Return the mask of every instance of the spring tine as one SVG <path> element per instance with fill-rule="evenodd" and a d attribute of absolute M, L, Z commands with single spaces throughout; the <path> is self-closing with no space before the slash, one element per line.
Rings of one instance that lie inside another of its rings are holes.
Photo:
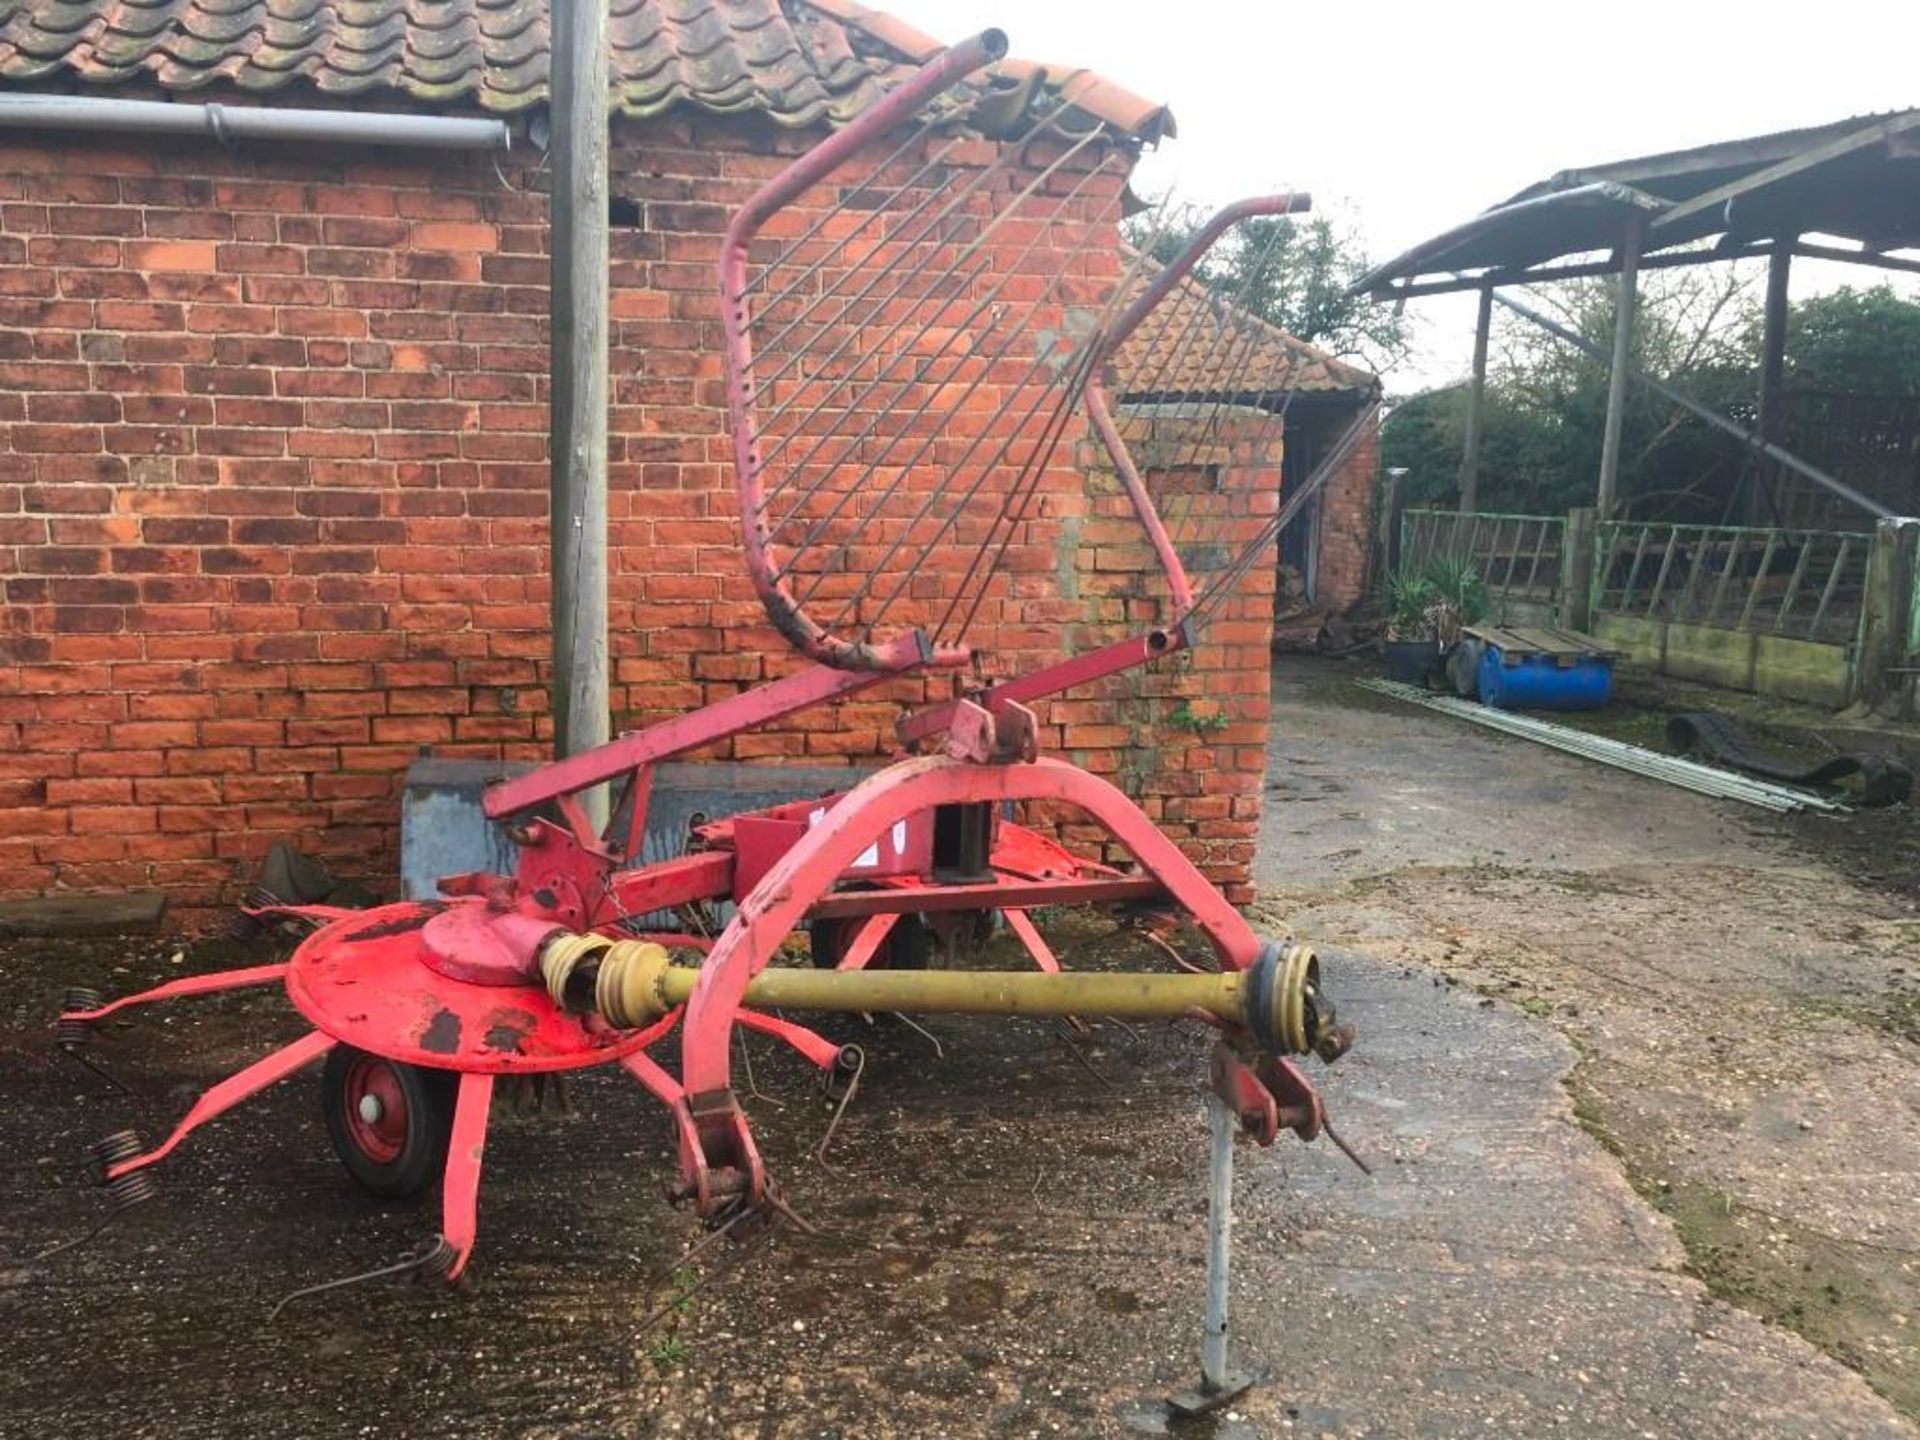
<path fill-rule="evenodd" d="M 973 309 L 954 326 L 949 327 L 952 332 L 936 353 L 922 362 L 919 371 L 904 381 L 896 382 L 896 391 L 886 405 L 894 403 L 924 379 L 934 362 L 944 355 L 961 335 L 969 330 L 973 323 L 999 296 L 1012 281 L 1022 273 L 1020 267 L 1047 231 L 1044 226 L 1036 226 L 1033 234 L 1019 252 L 1004 264 L 1005 273 L 987 294 L 975 303 Z M 909 344 L 901 349 L 859 394 L 850 398 L 843 407 L 843 414 L 850 415 L 857 413 L 861 406 L 884 381 L 884 377 L 903 356 L 912 354 L 916 345 L 928 334 L 953 300 L 948 300 L 928 318 Z M 1044 225 L 1051 225 L 1094 177 L 1106 171 L 1104 161 L 1090 169 L 1060 201 Z M 886 413 L 884 405 L 876 407 L 875 418 L 864 432 L 852 439 L 836 459 L 826 467 L 828 473 L 851 457 Z M 808 452 L 792 469 L 795 474 L 803 473 L 827 443 L 838 436 L 837 430 L 831 430 L 818 438 Z M 837 382 L 796 425 L 802 426 L 815 417 L 838 390 L 852 378 L 851 373 Z M 763 473 L 785 446 L 802 432 L 798 428 L 781 438 L 772 449 L 764 453 L 758 473 Z M 773 528 L 776 532 L 783 527 L 797 514 L 801 504 L 824 483 L 824 475 L 822 481 L 817 481 Z M 993 257 L 983 257 L 968 275 L 966 285 L 962 290 L 963 295 L 986 270 Z M 1019 206 L 1031 195 L 1033 186 L 1007 206 L 996 219 L 995 225 L 1016 213 Z M 905 325 L 905 316 L 902 322 L 886 335 L 873 342 L 872 349 L 878 351 Z M 908 426 L 924 412 L 935 396 L 932 389 L 908 422 Z M 977 351 L 967 351 L 960 356 L 953 367 L 956 374 L 963 362 Z M 1037 308 L 1041 301 L 1030 302 L 1029 313 Z M 763 500 L 763 505 L 771 500 L 771 490 Z M 957 404 L 949 413 L 958 409 Z"/>
<path fill-rule="evenodd" d="M 272 1325 L 289 1305 L 300 1299 L 393 1276 L 407 1274 L 424 1276 L 444 1272 L 445 1258 L 442 1252 L 451 1253 L 444 1238 L 436 1234 L 416 1247 L 398 1262 L 295 1290 L 282 1297 L 268 1313 L 267 1323 Z"/>
<path fill-rule="evenodd" d="M 157 1178 L 144 1169 L 107 1179 L 107 1173 L 114 1165 L 139 1155 L 143 1147 L 138 1134 L 130 1129 L 108 1135 L 88 1148 L 88 1171 L 107 1190 L 111 1208 L 106 1216 L 84 1234 L 56 1244 L 29 1257 L 27 1263 L 37 1263 L 89 1243 L 103 1233 L 125 1212 L 157 1197 L 159 1190 Z"/>
<path fill-rule="evenodd" d="M 72 1061 L 111 1085 L 123 1094 L 133 1094 L 132 1088 L 109 1070 L 70 1043 L 63 1042 L 57 1047 L 58 1051 Z"/>
<path fill-rule="evenodd" d="M 726 1256 L 710 1270 L 696 1278 L 691 1285 L 679 1287 L 670 1298 L 647 1313 L 635 1327 L 635 1335 L 642 1335 L 673 1313 L 713 1281 L 737 1266 L 744 1258 L 752 1253 L 751 1241 L 738 1250 Z M 722 1226 L 710 1232 L 685 1253 L 676 1266 L 677 1271 L 687 1268 L 691 1260 L 756 1212 L 742 1209 Z"/>
<path fill-rule="evenodd" d="M 55 1038 L 57 1051 L 107 1082 L 122 1093 L 132 1094 L 131 1088 L 110 1071 L 84 1053 L 96 1036 L 96 1021 L 73 1017 L 78 1013 L 97 1011 L 105 1007 L 106 1001 L 102 993 L 89 987 L 69 987 L 63 996 L 61 1017 L 55 1021 Z"/>
<path fill-rule="evenodd" d="M 770 1184 L 764 1193 L 764 1207 L 787 1221 L 807 1235 L 816 1236 L 820 1233 L 819 1228 L 799 1214 Z"/>
<path fill-rule="evenodd" d="M 746 1083 L 747 1095 L 752 1099 L 772 1104 L 777 1108 L 784 1108 L 785 1102 L 760 1090 L 755 1077 L 749 1049 L 743 1028 L 736 1025 L 733 1029 L 734 1040 L 737 1045 Z"/>
<path fill-rule="evenodd" d="M 38 1264 L 67 1251 L 89 1244 L 110 1228 L 124 1211 L 120 1209 L 112 1209 L 107 1212 L 92 1228 L 80 1235 L 55 1244 L 25 1258 L 26 1264 Z"/>
<path fill-rule="evenodd" d="M 936 1036 L 916 1022 L 910 1015 L 893 1011 L 893 1018 L 899 1021 L 918 1034 L 930 1044 L 934 1051 L 937 1060 L 944 1060 L 944 1047 Z"/>
<path fill-rule="evenodd" d="M 1345 1155 L 1350 1160 L 1365 1174 L 1370 1176 L 1374 1173 L 1371 1168 L 1337 1131 L 1329 1119 L 1323 1114 L 1321 1118 L 1321 1127 L 1323 1131 Z"/>
<path fill-rule="evenodd" d="M 1118 1029 L 1127 1037 L 1130 1044 L 1136 1047 L 1142 1042 L 1142 1036 L 1140 1030 L 1117 1017 L 1108 1016 L 1104 1019 L 1103 1023 L 1111 1025 Z"/>
<path fill-rule="evenodd" d="M 1054 1036 L 1066 1047 L 1073 1058 L 1097 1081 L 1105 1088 L 1111 1091 L 1117 1088 L 1113 1083 L 1092 1061 L 1077 1042 L 1070 1027 L 1056 1019 L 1053 1029 Z"/>
<path fill-rule="evenodd" d="M 831 1173 L 832 1169 L 827 1160 L 827 1154 L 842 1119 L 858 1090 L 865 1066 L 865 1051 L 856 1044 L 843 1047 L 842 1056 L 852 1051 L 851 1072 L 816 1151 L 816 1158 L 819 1164 Z"/>

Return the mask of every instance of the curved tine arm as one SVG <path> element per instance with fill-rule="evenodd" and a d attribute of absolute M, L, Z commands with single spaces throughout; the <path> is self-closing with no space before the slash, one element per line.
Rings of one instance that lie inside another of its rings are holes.
<path fill-rule="evenodd" d="M 446 1276 L 449 1282 L 458 1279 L 468 1264 L 477 1238 L 477 1203 L 486 1134 L 495 1076 L 489 1073 L 467 1072 L 460 1074 L 448 1152 L 443 1175 L 443 1212 L 442 1235 L 454 1253 Z"/>
<path fill-rule="evenodd" d="M 1190 274 L 1197 263 L 1228 230 L 1246 219 L 1304 213 L 1311 208 L 1311 197 L 1302 191 L 1245 199 L 1216 212 L 1195 234 L 1181 252 L 1124 311 L 1102 342 L 1102 353 L 1084 393 L 1090 422 L 1108 454 L 1166 577 L 1173 605 L 1174 626 L 1190 613 L 1196 603 L 1191 581 L 1140 472 L 1112 416 L 1104 384 L 1105 364 L 1167 295 Z"/>
<path fill-rule="evenodd" d="M 197 1128 L 326 1054 L 337 1042 L 329 1035 L 315 1029 L 210 1087 L 194 1103 L 161 1144 L 148 1151 L 108 1167 L 105 1177 L 110 1180 L 147 1167 L 165 1158 Z"/>
<path fill-rule="evenodd" d="M 289 967 L 285 962 L 185 977 L 164 983 L 148 990 L 120 997 L 92 1009 L 63 1011 L 59 1019 L 97 1022 L 123 1009 L 176 997 L 206 994 L 283 980 Z"/>
<path fill-rule="evenodd" d="M 732 217 L 723 243 L 718 274 L 724 342 L 724 361 L 733 454 L 750 578 L 773 624 L 803 655 L 840 669 L 888 671 L 926 663 L 965 663 L 966 651 L 931 652 L 922 637 L 908 634 L 885 646 L 857 644 L 833 637 L 801 611 L 789 586 L 777 578 L 770 556 L 754 399 L 746 267 L 750 243 L 767 220 L 873 140 L 918 111 L 933 97 L 1006 54 L 1005 34 L 991 29 L 951 47 L 843 129 L 803 155 L 753 195 Z"/>
<path fill-rule="evenodd" d="M 1110 356 L 1179 282 L 1188 276 L 1199 261 L 1230 228 L 1248 219 L 1306 213 L 1312 208 L 1311 195 L 1306 192 L 1286 192 L 1280 194 L 1243 199 L 1218 211 L 1198 229 L 1177 257 L 1165 266 L 1143 293 L 1133 301 L 1110 328 L 1103 350 L 1103 359 Z"/>
<path fill-rule="evenodd" d="M 1085 389 L 1085 403 L 1089 420 L 1107 452 L 1166 577 L 1174 609 L 1167 628 L 1177 628 L 1194 606 L 1195 598 L 1190 579 L 1174 543 L 1110 411 L 1104 387 L 1097 374 Z"/>

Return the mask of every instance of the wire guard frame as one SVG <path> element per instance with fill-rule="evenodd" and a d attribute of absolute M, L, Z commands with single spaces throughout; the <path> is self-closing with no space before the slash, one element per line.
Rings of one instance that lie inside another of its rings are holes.
<path fill-rule="evenodd" d="M 810 659 L 838 669 L 884 673 L 970 662 L 969 627 L 1010 613 L 987 603 L 996 580 L 1021 597 L 1019 575 L 1051 568 L 1067 537 L 1037 499 L 1062 466 L 1082 471 L 1087 432 L 1105 447 L 1143 550 L 1139 562 L 1165 579 L 1156 655 L 1191 617 L 1211 615 L 1223 579 L 1236 584 L 1273 539 L 1272 508 L 1256 508 L 1272 477 L 1293 377 L 1272 358 L 1284 338 L 1241 305 L 1259 281 L 1247 275 L 1237 296 L 1202 271 L 1206 252 L 1239 225 L 1307 210 L 1304 194 L 1247 199 L 1213 216 L 1170 258 L 1117 247 L 1131 155 L 1097 126 L 1074 128 L 1070 105 L 1040 103 L 1013 134 L 985 142 L 926 112 L 930 102 L 1003 54 L 1005 39 L 990 31 L 945 52 L 858 120 L 797 159 L 742 206 L 729 226 L 719 267 L 726 388 L 743 531 L 752 583 L 777 631 Z M 1172 446 L 1167 415 L 1115 415 L 1115 403 L 1176 397 Z M 1265 231 L 1251 271 L 1261 271 L 1285 235 L 1283 223 Z"/>

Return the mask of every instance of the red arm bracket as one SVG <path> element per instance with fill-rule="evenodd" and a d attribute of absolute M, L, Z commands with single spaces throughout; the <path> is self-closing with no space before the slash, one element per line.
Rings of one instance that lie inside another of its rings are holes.
<path fill-rule="evenodd" d="M 888 673 L 842 671 L 817 665 L 652 726 L 490 787 L 482 799 L 486 816 L 496 820 L 523 811 L 740 732 L 856 692 L 917 667 Z"/>
<path fill-rule="evenodd" d="M 1007 702 L 1024 703 L 1070 689 L 1177 652 L 1186 647 L 1190 640 L 1183 624 L 1167 630 L 1157 630 L 1122 640 L 991 687 L 978 700 L 990 711 Z M 903 717 L 896 725 L 897 737 L 904 743 L 913 743 L 946 732 L 961 701 L 949 700 Z"/>

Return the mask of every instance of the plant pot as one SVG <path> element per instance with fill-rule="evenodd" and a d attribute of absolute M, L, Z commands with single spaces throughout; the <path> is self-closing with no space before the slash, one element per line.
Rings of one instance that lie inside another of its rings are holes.
<path fill-rule="evenodd" d="M 1409 641 L 1387 641 L 1384 646 L 1386 672 L 1389 679 L 1405 684 L 1424 685 L 1437 658 L 1437 649 L 1431 640 Z"/>

